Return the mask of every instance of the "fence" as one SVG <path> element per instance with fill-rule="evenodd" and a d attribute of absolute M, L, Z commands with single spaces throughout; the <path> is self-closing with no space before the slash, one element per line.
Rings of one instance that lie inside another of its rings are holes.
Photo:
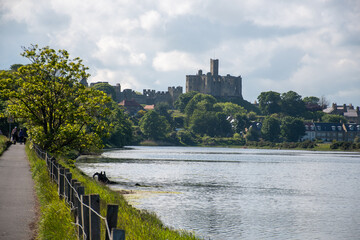
<path fill-rule="evenodd" d="M 98 194 L 85 195 L 85 188 L 76 179 L 72 179 L 72 174 L 68 168 L 64 168 L 61 164 L 57 163 L 56 159 L 47 153 L 41 150 L 38 146 L 34 145 L 35 151 L 38 157 L 46 161 L 47 168 L 51 178 L 58 186 L 58 193 L 60 197 L 65 199 L 70 206 L 75 218 L 75 223 L 78 228 L 78 238 L 85 240 L 100 240 L 101 236 L 100 225 L 102 219 L 105 223 L 106 229 L 105 240 L 125 240 L 125 230 L 116 229 L 118 212 L 118 205 L 107 205 L 107 217 L 100 216 L 100 198 Z"/>

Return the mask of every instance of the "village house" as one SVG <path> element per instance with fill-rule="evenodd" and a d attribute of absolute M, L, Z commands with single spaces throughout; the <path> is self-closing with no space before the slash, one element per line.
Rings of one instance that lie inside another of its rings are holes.
<path fill-rule="evenodd" d="M 356 137 L 360 137 L 360 124 L 355 124 L 333 123 L 305 123 L 305 136 L 301 139 L 302 141 L 307 140 L 312 140 L 319 139 L 325 142 L 330 142 L 334 140 L 339 141 L 346 141 L 353 142 Z"/>
<path fill-rule="evenodd" d="M 347 119 L 348 123 L 351 123 L 360 124 L 360 112 L 359 107 L 353 108 L 355 107 L 351 104 L 347 105 L 346 104 L 340 105 L 333 103 L 331 107 L 324 109 L 323 112 L 327 114 L 334 114 L 343 116 Z"/>

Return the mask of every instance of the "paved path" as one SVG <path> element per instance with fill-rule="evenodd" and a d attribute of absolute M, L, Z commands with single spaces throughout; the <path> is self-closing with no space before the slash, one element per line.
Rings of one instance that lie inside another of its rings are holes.
<path fill-rule="evenodd" d="M 11 145 L 9 149 L 3 153 L 3 154 L 0 158 L 0 240 L 24 239 L 26 240 L 32 238 L 32 232 L 30 229 L 30 225 L 34 223 L 35 219 L 35 197 L 33 187 L 33 181 L 31 175 L 30 168 L 25 151 L 25 145 L 15 144 L 17 145 Z"/>

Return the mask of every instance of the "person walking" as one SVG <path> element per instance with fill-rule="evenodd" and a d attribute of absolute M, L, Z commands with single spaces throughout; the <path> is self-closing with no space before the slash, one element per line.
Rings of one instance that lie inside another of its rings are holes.
<path fill-rule="evenodd" d="M 12 140 L 13 144 L 17 144 L 16 143 L 18 139 L 18 131 L 17 126 L 15 126 L 11 133 L 11 142 Z"/>
<path fill-rule="evenodd" d="M 24 130 L 21 128 L 19 132 L 19 142 L 21 145 L 24 141 L 24 139 L 25 133 L 24 135 Z"/>

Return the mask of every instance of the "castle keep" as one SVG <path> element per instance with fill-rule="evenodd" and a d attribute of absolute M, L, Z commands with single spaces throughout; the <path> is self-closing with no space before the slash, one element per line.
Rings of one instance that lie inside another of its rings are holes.
<path fill-rule="evenodd" d="M 210 71 L 206 75 L 202 73 L 202 70 L 199 70 L 197 75 L 186 75 L 186 92 L 195 91 L 202 93 L 211 95 L 215 97 L 236 98 L 242 98 L 242 80 L 241 76 L 236 77 L 229 74 L 222 76 L 218 74 L 219 63 L 219 59 L 210 59 Z"/>

